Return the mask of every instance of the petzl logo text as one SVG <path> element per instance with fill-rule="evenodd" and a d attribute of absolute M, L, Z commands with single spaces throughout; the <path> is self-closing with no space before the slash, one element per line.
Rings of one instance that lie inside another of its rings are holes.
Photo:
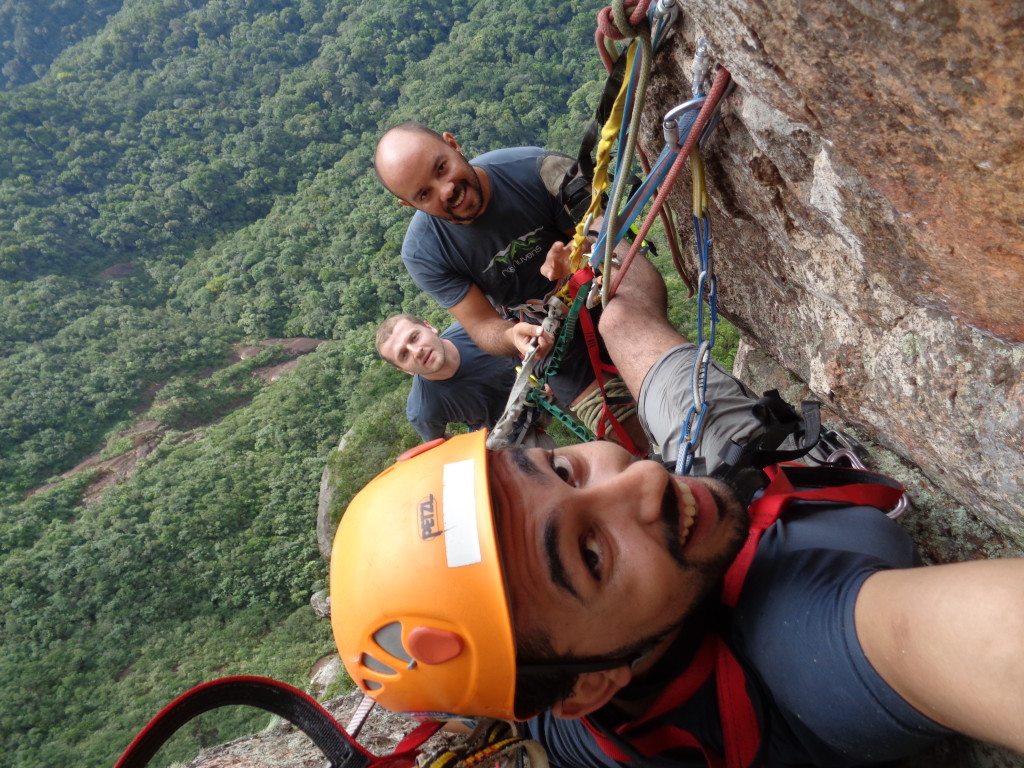
<path fill-rule="evenodd" d="M 432 494 L 420 500 L 418 510 L 420 529 L 420 537 L 424 540 L 428 540 L 441 535 L 444 531 L 440 528 L 437 514 L 435 496 Z"/>

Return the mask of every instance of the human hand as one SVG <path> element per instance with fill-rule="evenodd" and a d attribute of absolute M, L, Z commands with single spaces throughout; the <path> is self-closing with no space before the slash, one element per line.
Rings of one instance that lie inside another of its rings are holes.
<path fill-rule="evenodd" d="M 556 281 L 568 276 L 571 272 L 569 262 L 573 249 L 572 242 L 567 243 L 555 242 L 548 251 L 545 261 L 540 268 L 540 273 L 549 280 Z"/>
<path fill-rule="evenodd" d="M 537 356 L 545 356 L 554 344 L 554 337 L 540 326 L 524 322 L 516 323 L 511 329 L 512 342 L 522 357 L 526 356 L 533 341 L 537 341 Z"/>

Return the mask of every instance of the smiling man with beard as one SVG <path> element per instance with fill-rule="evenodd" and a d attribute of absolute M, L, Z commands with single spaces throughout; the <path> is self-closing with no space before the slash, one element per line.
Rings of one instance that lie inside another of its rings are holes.
<path fill-rule="evenodd" d="M 451 133 L 439 134 L 411 121 L 391 128 L 379 139 L 373 164 L 379 180 L 403 204 L 416 209 L 403 243 L 402 260 L 419 287 L 432 296 L 466 328 L 483 351 L 499 355 L 525 354 L 528 343 L 539 336 L 539 326 L 505 320 L 495 309 L 501 307 L 518 312 L 530 299 L 543 299 L 554 285 L 538 272 L 552 243 L 568 239 L 575 227 L 559 196 L 559 183 L 573 160 L 565 156 L 533 147 L 494 150 L 468 162 Z"/>
<path fill-rule="evenodd" d="M 1024 747 L 1024 560 L 999 560 L 921 567 L 911 540 L 883 511 L 899 494 L 883 476 L 830 468 L 765 469 L 766 487 L 751 494 L 750 475 L 727 475 L 742 493 L 712 477 L 675 477 L 659 462 L 635 459 L 613 444 L 598 442 L 555 448 L 488 452 L 479 433 L 423 446 L 385 471 L 354 498 L 339 526 L 332 558 L 331 591 L 346 598 L 334 608 L 332 622 L 341 657 L 356 685 L 390 709 L 436 718 L 444 713 L 521 719 L 523 732 L 544 745 L 554 766 L 870 766 L 907 756 L 956 731 L 1022 751 Z M 663 282 L 649 263 L 637 260 L 601 319 L 609 350 L 639 402 L 650 440 L 664 455 L 689 402 L 688 367 L 697 352 L 665 320 Z M 697 453 L 714 473 L 722 445 L 755 441 L 761 428 L 747 389 L 715 366 L 709 373 L 705 429 Z"/>

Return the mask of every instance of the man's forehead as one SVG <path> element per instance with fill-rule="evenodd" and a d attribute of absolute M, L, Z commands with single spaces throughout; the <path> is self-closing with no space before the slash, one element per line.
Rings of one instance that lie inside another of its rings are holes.
<path fill-rule="evenodd" d="M 407 163 L 414 160 L 433 162 L 436 156 L 444 152 L 449 146 L 445 143 L 430 135 L 414 131 L 399 131 L 389 137 L 382 147 L 382 155 L 393 162 Z"/>
<path fill-rule="evenodd" d="M 390 335 L 381 343 L 380 348 L 381 354 L 386 358 L 393 359 L 397 350 L 404 344 L 408 335 L 408 330 L 406 326 L 407 321 L 403 319 L 396 322 L 391 331 Z"/>
<path fill-rule="evenodd" d="M 411 321 L 407 319 L 403 318 L 396 323 L 391 338 L 401 340 L 417 331 L 428 332 L 434 331 L 429 326 Z"/>
<path fill-rule="evenodd" d="M 510 482 L 506 477 L 509 469 L 505 466 L 510 450 L 506 448 L 497 450 L 487 449 L 487 470 L 488 488 L 493 516 L 496 522 L 500 521 L 508 511 L 510 500 L 508 491 L 512 489 Z"/>

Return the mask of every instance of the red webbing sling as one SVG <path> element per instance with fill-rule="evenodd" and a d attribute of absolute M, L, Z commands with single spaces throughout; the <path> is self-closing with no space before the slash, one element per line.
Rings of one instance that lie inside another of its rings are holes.
<path fill-rule="evenodd" d="M 746 676 L 741 665 L 724 640 L 716 634 L 709 633 L 686 670 L 662 692 L 644 716 L 616 728 L 614 735 L 606 734 L 585 718 L 584 723 L 606 755 L 618 761 L 634 762 L 625 746 L 642 756 L 652 757 L 670 749 L 683 747 L 701 750 L 710 768 L 748 768 L 756 763 L 762 741 L 757 714 L 747 691 Z M 735 607 L 762 535 L 794 500 L 838 502 L 887 510 L 896 505 L 905 490 L 891 478 L 870 471 L 831 467 L 805 467 L 777 464 L 764 468 L 769 482 L 762 495 L 749 506 L 750 526 L 745 543 L 725 575 L 721 602 L 730 609 Z M 710 679 L 714 672 L 722 727 L 725 756 L 720 756 L 701 744 L 697 738 L 680 727 L 669 724 L 650 726 L 657 718 L 682 706 Z M 796 487 L 823 486 L 797 491 Z"/>
<path fill-rule="evenodd" d="M 440 722 L 421 723 L 388 755 L 376 756 L 363 749 L 316 700 L 294 687 L 272 679 L 253 676 L 234 676 L 203 683 L 180 695 L 156 715 L 131 742 L 113 768 L 144 768 L 169 738 L 191 719 L 212 709 L 230 705 L 251 705 L 285 718 L 305 733 L 328 759 L 330 768 L 413 768 L 421 744 L 444 725 Z"/>
<path fill-rule="evenodd" d="M 636 446 L 622 425 L 608 406 L 608 400 L 604 385 L 603 373 L 618 374 L 616 366 L 601 360 L 596 329 L 595 329 L 588 309 L 585 305 L 579 313 L 579 321 L 592 367 L 602 396 L 602 411 L 603 417 L 599 422 L 596 436 L 599 440 L 605 436 L 605 422 L 611 425 L 619 441 L 619 444 L 635 456 L 644 454 Z M 593 267 L 588 265 L 573 273 L 568 283 L 570 295 L 574 301 L 582 286 L 590 282 L 594 277 Z"/>

